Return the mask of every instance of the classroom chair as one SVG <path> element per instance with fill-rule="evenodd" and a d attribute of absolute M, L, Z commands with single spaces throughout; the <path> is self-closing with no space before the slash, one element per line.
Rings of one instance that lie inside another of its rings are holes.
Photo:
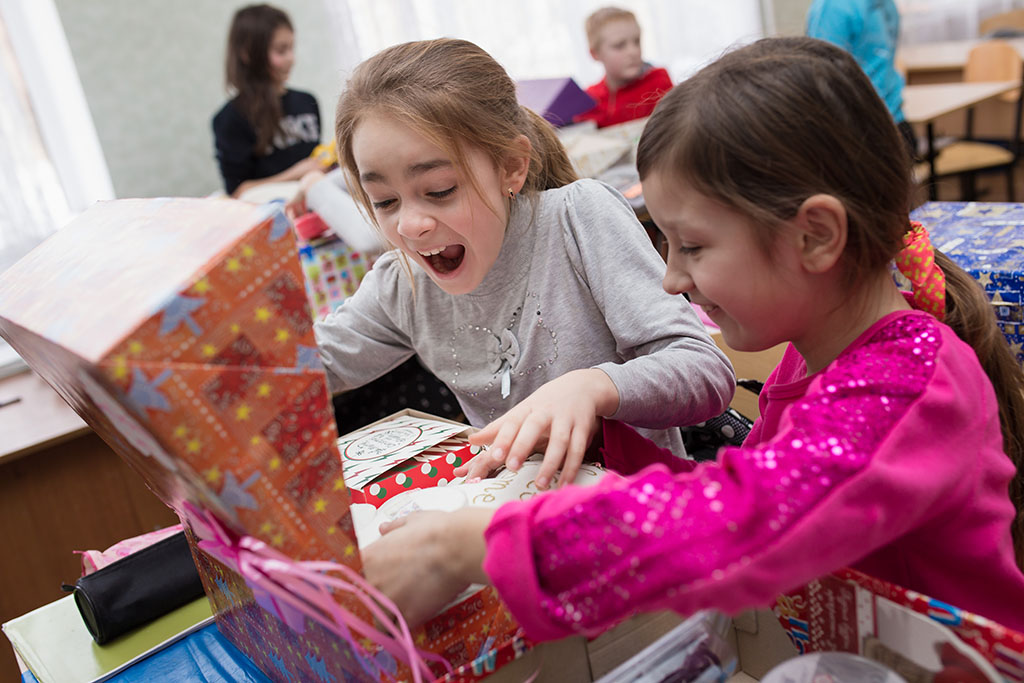
<path fill-rule="evenodd" d="M 1024 9 L 1015 9 L 986 18 L 979 22 L 979 36 L 986 38 L 1020 36 L 1024 35 Z"/>
<path fill-rule="evenodd" d="M 999 96 L 1001 100 L 1015 102 L 1014 124 L 1006 144 L 973 140 L 973 108 L 967 110 L 964 137 L 946 145 L 936 153 L 934 177 L 930 175 L 927 160 L 914 166 L 914 176 L 925 185 L 946 177 L 960 177 L 962 200 L 971 202 L 977 198 L 976 177 L 979 172 L 1003 171 L 1006 175 L 1008 201 L 1014 201 L 1014 168 L 1021 154 L 1020 135 L 1024 87 Z M 1024 63 L 1021 56 L 1011 44 L 1000 40 L 987 40 L 971 48 L 964 70 L 964 81 L 975 82 L 1016 80 L 1024 82 Z"/>

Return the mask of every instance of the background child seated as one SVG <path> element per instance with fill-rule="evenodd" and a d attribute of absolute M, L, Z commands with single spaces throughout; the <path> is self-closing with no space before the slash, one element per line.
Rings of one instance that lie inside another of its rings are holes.
<path fill-rule="evenodd" d="M 216 156 L 226 192 L 234 198 L 259 185 L 275 182 L 299 180 L 306 172 L 317 168 L 317 162 L 310 156 L 320 139 L 320 120 L 318 104 L 313 94 L 287 88 L 286 84 L 294 62 L 294 33 L 290 19 L 284 11 L 266 4 L 245 6 L 235 13 L 229 32 L 226 65 L 226 82 L 235 95 L 215 115 L 212 122 Z"/>
<path fill-rule="evenodd" d="M 592 57 L 603 64 L 606 75 L 601 81 L 588 87 L 587 92 L 598 102 L 593 109 L 576 117 L 576 121 L 594 120 L 599 128 L 649 116 L 658 101 L 673 85 L 665 68 L 656 68 L 643 61 L 640 42 L 641 30 L 634 13 L 615 7 L 605 7 L 594 12 L 586 20 L 585 27 Z"/>

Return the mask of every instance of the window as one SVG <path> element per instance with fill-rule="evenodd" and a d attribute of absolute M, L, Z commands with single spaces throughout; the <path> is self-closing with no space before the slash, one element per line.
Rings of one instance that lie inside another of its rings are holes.
<path fill-rule="evenodd" d="M 759 0 L 733 0 L 711 4 L 703 0 L 577 0 L 573 1 L 523 0 L 511 4 L 504 0 L 476 0 L 468 10 L 459 0 L 396 0 L 392 3 L 330 0 L 326 4 L 334 26 L 339 64 L 348 69 L 387 46 L 400 42 L 448 36 L 471 40 L 494 56 L 515 79 L 572 76 L 583 87 L 603 77 L 602 67 L 590 58 L 583 23 L 591 11 L 611 3 L 633 11 L 642 29 L 644 54 L 646 60 L 668 69 L 674 81 L 682 80 L 734 43 L 747 42 L 764 34 Z"/>
<path fill-rule="evenodd" d="M 3 4 L 0 19 L 0 273 L 94 201 L 113 197 L 112 187 L 57 14 L 51 0 L 16 0 Z M 9 346 L 0 339 L 0 377 L 25 367 Z"/>

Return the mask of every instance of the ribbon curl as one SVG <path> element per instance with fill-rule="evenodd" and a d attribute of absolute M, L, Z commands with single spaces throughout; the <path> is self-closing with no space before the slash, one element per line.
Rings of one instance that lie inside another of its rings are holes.
<path fill-rule="evenodd" d="M 934 250 L 927 231 L 920 222 L 911 222 L 909 231 L 903 235 L 904 247 L 895 258 L 895 263 L 901 273 L 911 282 L 914 307 L 929 313 L 940 321 L 944 319 L 946 290 L 944 273 L 935 262 Z"/>
<path fill-rule="evenodd" d="M 275 550 L 256 538 L 238 535 L 225 528 L 213 514 L 186 501 L 183 506 L 183 517 L 199 540 L 198 547 L 239 574 L 252 589 L 259 603 L 300 633 L 304 630 L 303 617 L 310 617 L 347 642 L 362 661 L 373 661 L 352 631 L 374 643 L 392 656 L 408 665 L 415 683 L 436 678 L 425 660 L 441 664 L 450 674 L 453 668 L 442 656 L 417 648 L 407 623 L 394 603 L 349 566 L 327 561 L 296 561 Z M 333 596 L 335 590 L 350 594 L 372 615 L 383 632 L 338 604 Z M 341 574 L 340 578 L 327 573 Z"/>
<path fill-rule="evenodd" d="M 520 353 L 518 341 L 513 333 L 507 329 L 502 329 L 499 335 L 495 335 L 493 340 L 496 344 L 496 348 L 487 349 L 488 364 L 491 371 L 501 375 L 501 392 L 502 398 L 507 398 L 510 393 L 510 386 L 512 369 L 518 361 Z"/>

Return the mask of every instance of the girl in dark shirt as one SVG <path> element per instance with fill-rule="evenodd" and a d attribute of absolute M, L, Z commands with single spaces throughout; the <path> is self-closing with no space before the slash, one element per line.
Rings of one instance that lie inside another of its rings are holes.
<path fill-rule="evenodd" d="M 243 7 L 234 14 L 229 34 L 226 61 L 226 83 L 237 95 L 226 103 L 213 118 L 215 149 L 226 192 L 235 197 L 259 184 L 300 179 L 307 172 L 318 167 L 310 155 L 320 139 L 320 121 L 317 101 L 311 93 L 288 89 L 285 85 L 294 62 L 294 32 L 288 15 L 280 9 L 264 4 Z"/>

